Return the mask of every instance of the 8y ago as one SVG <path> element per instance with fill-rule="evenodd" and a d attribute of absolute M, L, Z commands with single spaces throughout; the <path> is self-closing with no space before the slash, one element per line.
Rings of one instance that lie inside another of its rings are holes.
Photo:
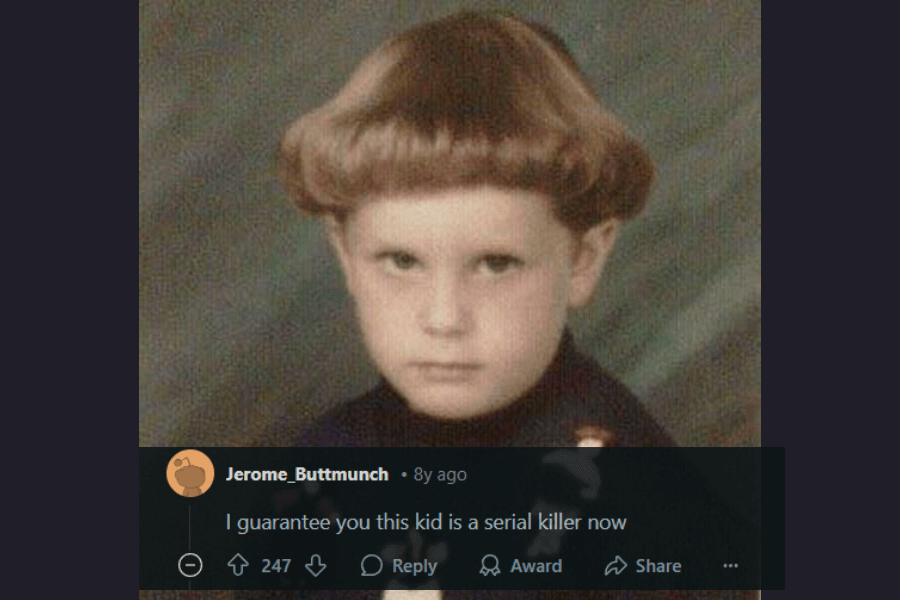
<path fill-rule="evenodd" d="M 461 471 L 438 471 L 436 481 L 452 485 L 458 481 L 461 482 L 465 481 L 467 477 L 466 471 L 459 470 Z M 415 468 L 414 480 L 428 485 L 433 475 L 434 471 L 426 471 L 420 467 Z"/>

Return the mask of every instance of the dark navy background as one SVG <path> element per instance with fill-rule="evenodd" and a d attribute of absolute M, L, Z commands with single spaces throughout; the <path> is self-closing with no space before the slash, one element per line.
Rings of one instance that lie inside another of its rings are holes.
<path fill-rule="evenodd" d="M 687 449 L 550 449 L 544 448 L 430 449 L 201 449 L 216 466 L 215 482 L 203 496 L 185 499 L 172 491 L 165 478 L 167 462 L 176 454 L 172 449 L 140 448 L 140 589 L 194 589 L 371 589 L 432 587 L 451 589 L 754 589 L 783 587 L 784 563 L 766 564 L 766 579 L 760 579 L 761 489 L 780 491 L 765 498 L 766 514 L 783 515 L 783 448 Z M 390 482 L 226 482 L 227 470 L 286 470 L 291 480 L 300 465 L 308 469 L 389 470 Z M 289 518 L 306 516 L 332 518 L 330 531 L 254 531 L 238 535 L 238 518 Z M 539 531 L 537 513 L 559 512 L 582 519 L 578 531 Z M 484 531 L 484 517 L 524 517 L 533 512 L 531 531 Z M 391 558 L 407 561 L 439 561 L 434 576 L 392 573 Z M 514 558 L 522 562 L 562 562 L 563 573 L 509 573 Z M 682 563 L 681 574 L 637 574 L 637 559 Z M 190 550 L 203 559 L 203 572 L 189 580 L 177 571 L 178 558 Z M 588 517 L 628 518 L 625 530 L 587 530 Z M 384 557 L 384 570 L 375 577 L 361 577 L 360 560 L 370 552 Z M 337 533 L 336 517 L 371 518 L 371 530 Z M 378 531 L 376 515 L 408 517 L 409 530 Z M 415 514 L 443 515 L 441 531 L 415 531 Z M 500 576 L 479 575 L 483 555 L 490 553 L 500 558 Z M 263 559 L 292 559 L 287 573 L 262 573 Z M 436 481 L 439 470 L 467 471 L 466 481 L 451 485 Z M 765 521 L 766 540 L 784 538 L 783 517 Z M 304 567 L 312 554 L 320 554 L 327 568 L 315 578 Z M 250 564 L 238 578 L 226 564 L 238 551 Z M 619 554 L 629 566 L 619 575 L 604 575 L 604 568 Z M 434 472 L 428 486 L 414 480 L 416 466 Z M 462 518 L 462 530 L 449 530 L 450 514 Z M 481 530 L 468 530 L 469 517 L 477 517 Z M 762 473 L 771 473 L 775 484 L 762 486 Z M 231 530 L 226 530 L 226 514 L 231 513 Z M 737 562 L 736 570 L 722 567 Z"/>

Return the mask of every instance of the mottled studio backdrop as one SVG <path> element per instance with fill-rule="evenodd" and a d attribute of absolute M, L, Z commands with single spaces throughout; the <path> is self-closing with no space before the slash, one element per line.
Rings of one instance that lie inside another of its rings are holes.
<path fill-rule="evenodd" d="M 377 378 L 366 357 L 340 273 L 316 221 L 303 219 L 282 194 L 274 172 L 275 149 L 287 124 L 334 95 L 360 59 L 391 34 L 464 8 L 501 9 L 550 26 L 565 39 L 603 101 L 646 145 L 658 168 L 658 179 L 645 215 L 625 226 L 593 305 L 571 320 L 579 346 L 627 383 L 682 445 L 758 445 L 760 433 L 760 2 L 695 2 L 622 0 L 473 2 L 302 0 L 140 1 L 139 158 L 139 384 L 141 445 L 208 446 L 278 443 L 322 411 L 369 388 Z"/>

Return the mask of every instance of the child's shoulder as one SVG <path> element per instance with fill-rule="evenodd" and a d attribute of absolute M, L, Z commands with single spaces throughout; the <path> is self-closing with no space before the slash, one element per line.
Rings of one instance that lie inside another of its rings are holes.
<path fill-rule="evenodd" d="M 593 359 L 577 351 L 572 347 L 565 367 L 564 380 L 566 402 L 562 405 L 563 413 L 558 417 L 568 423 L 573 423 L 576 430 L 580 428 L 596 428 L 611 433 L 613 445 L 624 447 L 642 447 L 675 446 L 674 441 L 656 421 L 636 396 L 621 382 L 606 371 Z"/>

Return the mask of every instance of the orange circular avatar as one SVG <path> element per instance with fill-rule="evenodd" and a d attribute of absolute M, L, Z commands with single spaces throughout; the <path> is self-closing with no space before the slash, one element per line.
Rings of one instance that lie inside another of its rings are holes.
<path fill-rule="evenodd" d="M 199 496 L 208 490 L 214 479 L 214 468 L 209 458 L 203 453 L 197 450 L 188 449 L 178 452 L 170 460 L 167 466 L 167 480 L 172 489 L 181 496 L 189 498 Z"/>

